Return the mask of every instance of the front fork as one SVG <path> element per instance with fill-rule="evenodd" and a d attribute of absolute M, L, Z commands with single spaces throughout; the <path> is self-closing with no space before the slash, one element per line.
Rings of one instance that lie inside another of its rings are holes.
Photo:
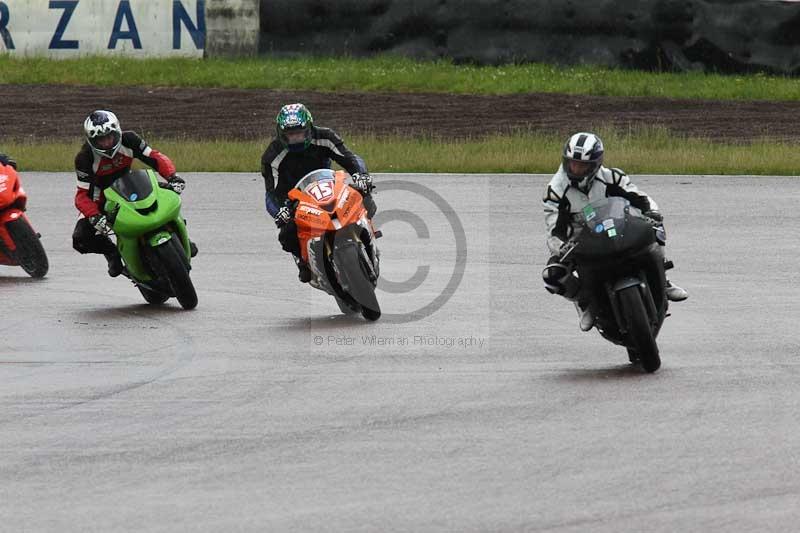
<path fill-rule="evenodd" d="M 375 231 L 370 221 L 365 217 L 356 223 L 337 231 L 337 233 L 344 230 L 352 232 L 352 238 L 361 244 L 359 250 L 370 270 L 368 274 L 373 284 L 376 284 L 380 273 L 379 263 L 380 259 L 380 253 L 376 245 L 375 240 L 380 237 L 380 233 Z M 331 294 L 336 294 L 328 277 L 326 269 L 326 264 L 330 263 L 337 277 L 336 266 L 331 260 L 333 252 L 335 238 L 329 238 L 329 234 L 324 236 L 311 239 L 307 242 L 308 262 L 309 266 L 314 273 L 320 284 L 322 289 Z M 361 239 L 360 230 L 365 230 L 369 235 L 370 242 L 366 243 Z"/>
<path fill-rule="evenodd" d="M 373 284 L 377 284 L 377 281 L 380 275 L 380 252 L 375 241 L 382 237 L 382 232 L 374 228 L 372 221 L 365 216 L 358 221 L 356 225 L 366 231 L 369 237 L 369 242 L 364 242 L 361 248 L 361 252 L 370 268 L 371 272 L 370 277 Z M 361 240 L 359 235 L 355 235 L 357 240 Z"/>

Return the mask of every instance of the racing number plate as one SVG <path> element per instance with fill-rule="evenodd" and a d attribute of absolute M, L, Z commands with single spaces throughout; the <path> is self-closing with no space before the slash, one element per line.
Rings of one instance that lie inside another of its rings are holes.
<path fill-rule="evenodd" d="M 331 199 L 334 193 L 334 182 L 330 179 L 325 181 L 318 181 L 306 188 L 306 192 L 312 196 L 318 202 L 323 203 Z"/>

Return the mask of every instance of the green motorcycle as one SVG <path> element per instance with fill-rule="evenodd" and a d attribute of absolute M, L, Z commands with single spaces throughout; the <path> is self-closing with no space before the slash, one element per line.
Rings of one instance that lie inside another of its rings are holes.
<path fill-rule="evenodd" d="M 117 246 L 125 267 L 123 274 L 135 284 L 147 302 L 156 305 L 161 304 L 171 297 L 176 297 L 183 309 L 194 309 L 199 301 L 190 277 L 192 249 L 185 223 L 180 213 L 181 201 L 180 196 L 171 190 L 160 186 L 156 173 L 151 170 L 134 170 L 116 179 L 110 187 L 105 190 L 105 213 L 116 237 Z"/>

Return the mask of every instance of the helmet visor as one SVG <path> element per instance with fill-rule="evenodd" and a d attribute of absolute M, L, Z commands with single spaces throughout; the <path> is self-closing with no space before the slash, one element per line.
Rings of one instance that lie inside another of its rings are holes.
<path fill-rule="evenodd" d="M 118 132 L 110 132 L 110 133 L 92 138 L 91 137 L 90 142 L 95 149 L 102 151 L 110 151 L 114 149 L 119 142 L 120 138 Z"/>
<path fill-rule="evenodd" d="M 598 166 L 597 162 L 587 161 L 582 161 L 571 159 L 567 159 L 567 172 L 570 177 L 574 179 L 582 179 L 588 176 L 594 172 Z"/>
<path fill-rule="evenodd" d="M 302 129 L 298 130 L 288 131 L 284 134 L 287 144 L 300 144 L 305 142 L 307 135 L 306 129 Z"/>

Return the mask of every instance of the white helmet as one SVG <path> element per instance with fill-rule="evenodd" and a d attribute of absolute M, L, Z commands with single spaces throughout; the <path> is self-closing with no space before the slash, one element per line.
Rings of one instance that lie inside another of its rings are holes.
<path fill-rule="evenodd" d="M 90 114 L 84 122 L 84 128 L 87 140 L 93 151 L 99 155 L 104 157 L 111 158 L 115 156 L 121 145 L 122 137 L 122 132 L 120 124 L 115 114 L 109 111 L 97 110 Z"/>
<path fill-rule="evenodd" d="M 601 140 L 596 134 L 585 132 L 573 134 L 565 145 L 562 158 L 563 167 L 572 185 L 581 189 L 586 189 L 588 185 L 595 176 L 603 162 L 604 148 Z M 579 163 L 578 165 L 569 165 L 573 161 Z"/>

